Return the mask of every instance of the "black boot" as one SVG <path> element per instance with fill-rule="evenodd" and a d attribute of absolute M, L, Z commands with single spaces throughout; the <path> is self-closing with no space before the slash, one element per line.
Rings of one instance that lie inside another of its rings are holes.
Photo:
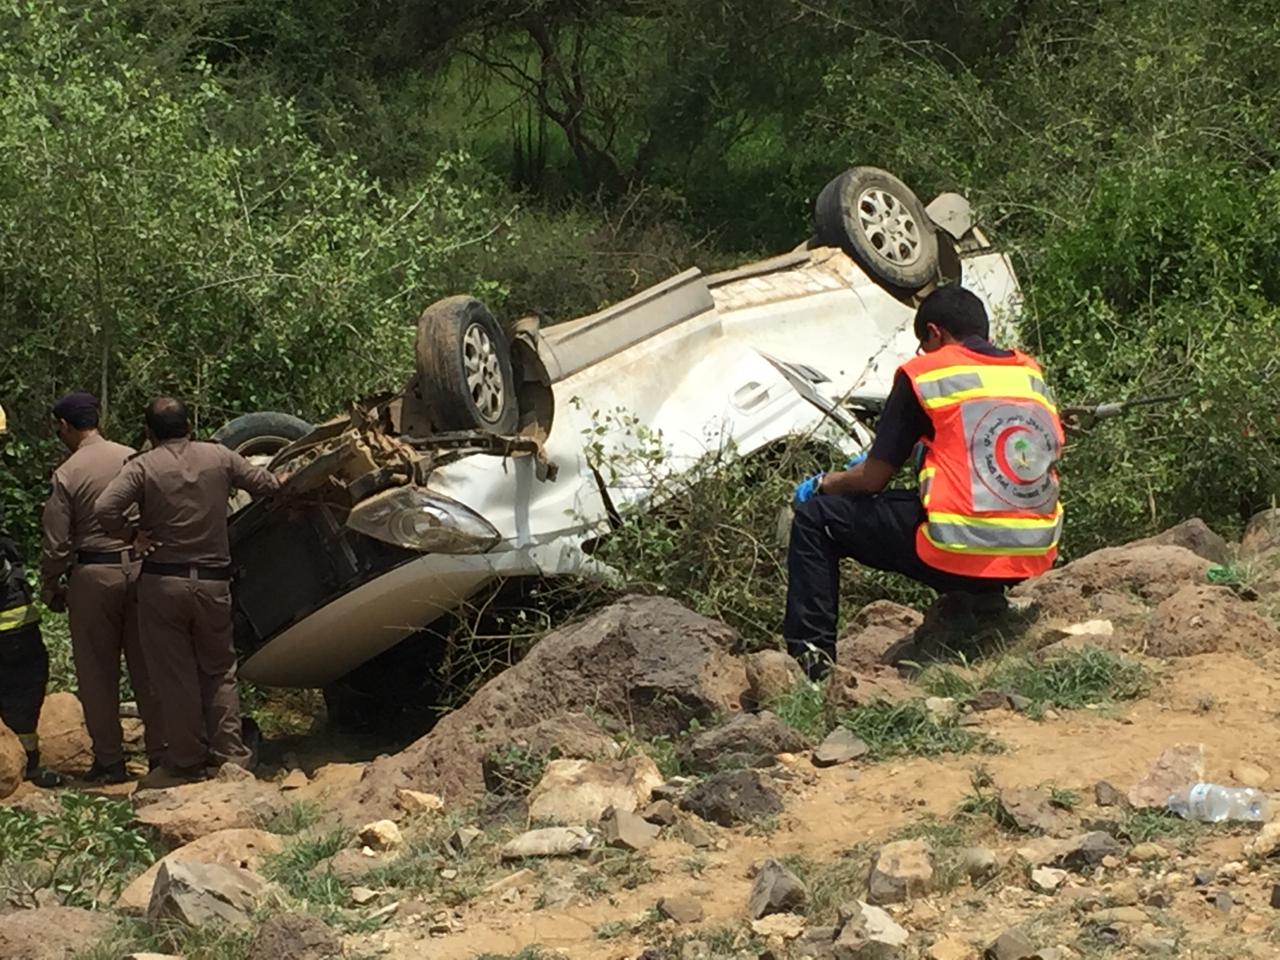
<path fill-rule="evenodd" d="M 123 760 L 112 764 L 101 764 L 95 760 L 88 772 L 84 775 L 83 780 L 90 783 L 113 784 L 122 784 L 130 779 Z"/>
<path fill-rule="evenodd" d="M 49 789 L 60 787 L 66 782 L 60 773 L 40 766 L 38 750 L 27 751 L 27 766 L 25 774 L 25 779 L 40 788 Z"/>

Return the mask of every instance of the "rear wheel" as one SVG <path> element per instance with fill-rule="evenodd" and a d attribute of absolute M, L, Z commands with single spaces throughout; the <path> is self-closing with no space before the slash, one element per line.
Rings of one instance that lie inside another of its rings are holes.
<path fill-rule="evenodd" d="M 852 167 L 826 185 L 816 201 L 815 211 L 816 237 L 824 244 L 840 247 L 882 284 L 896 292 L 912 292 L 939 279 L 938 243 L 934 229 L 919 199 L 900 179 L 877 167 Z"/>
<path fill-rule="evenodd" d="M 518 426 L 518 408 L 509 338 L 482 302 L 470 296 L 454 296 L 428 306 L 419 319 L 415 349 L 420 391 L 429 408 L 432 421 L 441 431 L 482 430 L 499 434 L 513 434 Z"/>

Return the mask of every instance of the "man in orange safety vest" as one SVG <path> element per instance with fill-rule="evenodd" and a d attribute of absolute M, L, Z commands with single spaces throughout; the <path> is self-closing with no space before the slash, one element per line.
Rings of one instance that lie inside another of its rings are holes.
<path fill-rule="evenodd" d="M 1002 596 L 1004 588 L 1049 570 L 1056 556 L 1063 522 L 1055 467 L 1064 438 L 1053 397 L 1035 360 L 1018 351 L 999 349 L 989 341 L 989 319 L 980 299 L 960 286 L 946 286 L 932 292 L 920 304 L 913 324 L 919 346 L 916 357 L 898 368 L 869 451 L 840 471 L 810 476 L 797 487 L 788 561 L 789 583 L 784 634 L 789 650 L 815 679 L 825 674 L 834 660 L 838 607 L 838 559 L 848 556 L 869 567 L 903 574 L 938 591 Z M 889 481 L 918 446 L 922 449 L 917 490 L 884 490 Z"/>

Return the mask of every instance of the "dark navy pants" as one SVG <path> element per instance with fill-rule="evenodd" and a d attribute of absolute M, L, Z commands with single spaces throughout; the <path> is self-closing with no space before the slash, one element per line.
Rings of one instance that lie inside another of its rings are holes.
<path fill-rule="evenodd" d="M 916 553 L 916 531 L 924 519 L 924 510 L 915 490 L 891 490 L 869 496 L 818 495 L 796 508 L 791 530 L 788 559 L 789 578 L 784 636 L 790 653 L 803 663 L 814 661 L 813 648 L 835 660 L 839 594 L 839 559 L 852 558 L 864 566 L 905 575 L 941 593 L 957 591 L 973 593 L 997 592 L 1020 581 L 964 577 L 940 571 L 924 563 Z"/>

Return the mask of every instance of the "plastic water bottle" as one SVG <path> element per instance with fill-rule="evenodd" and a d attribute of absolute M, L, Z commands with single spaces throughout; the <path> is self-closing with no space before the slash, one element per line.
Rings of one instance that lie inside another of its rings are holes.
<path fill-rule="evenodd" d="M 1168 809 L 1184 819 L 1214 823 L 1229 821 L 1264 822 L 1269 819 L 1269 797 L 1261 791 L 1250 788 L 1235 788 L 1209 783 L 1198 783 L 1182 789 L 1170 796 L 1167 802 Z"/>

